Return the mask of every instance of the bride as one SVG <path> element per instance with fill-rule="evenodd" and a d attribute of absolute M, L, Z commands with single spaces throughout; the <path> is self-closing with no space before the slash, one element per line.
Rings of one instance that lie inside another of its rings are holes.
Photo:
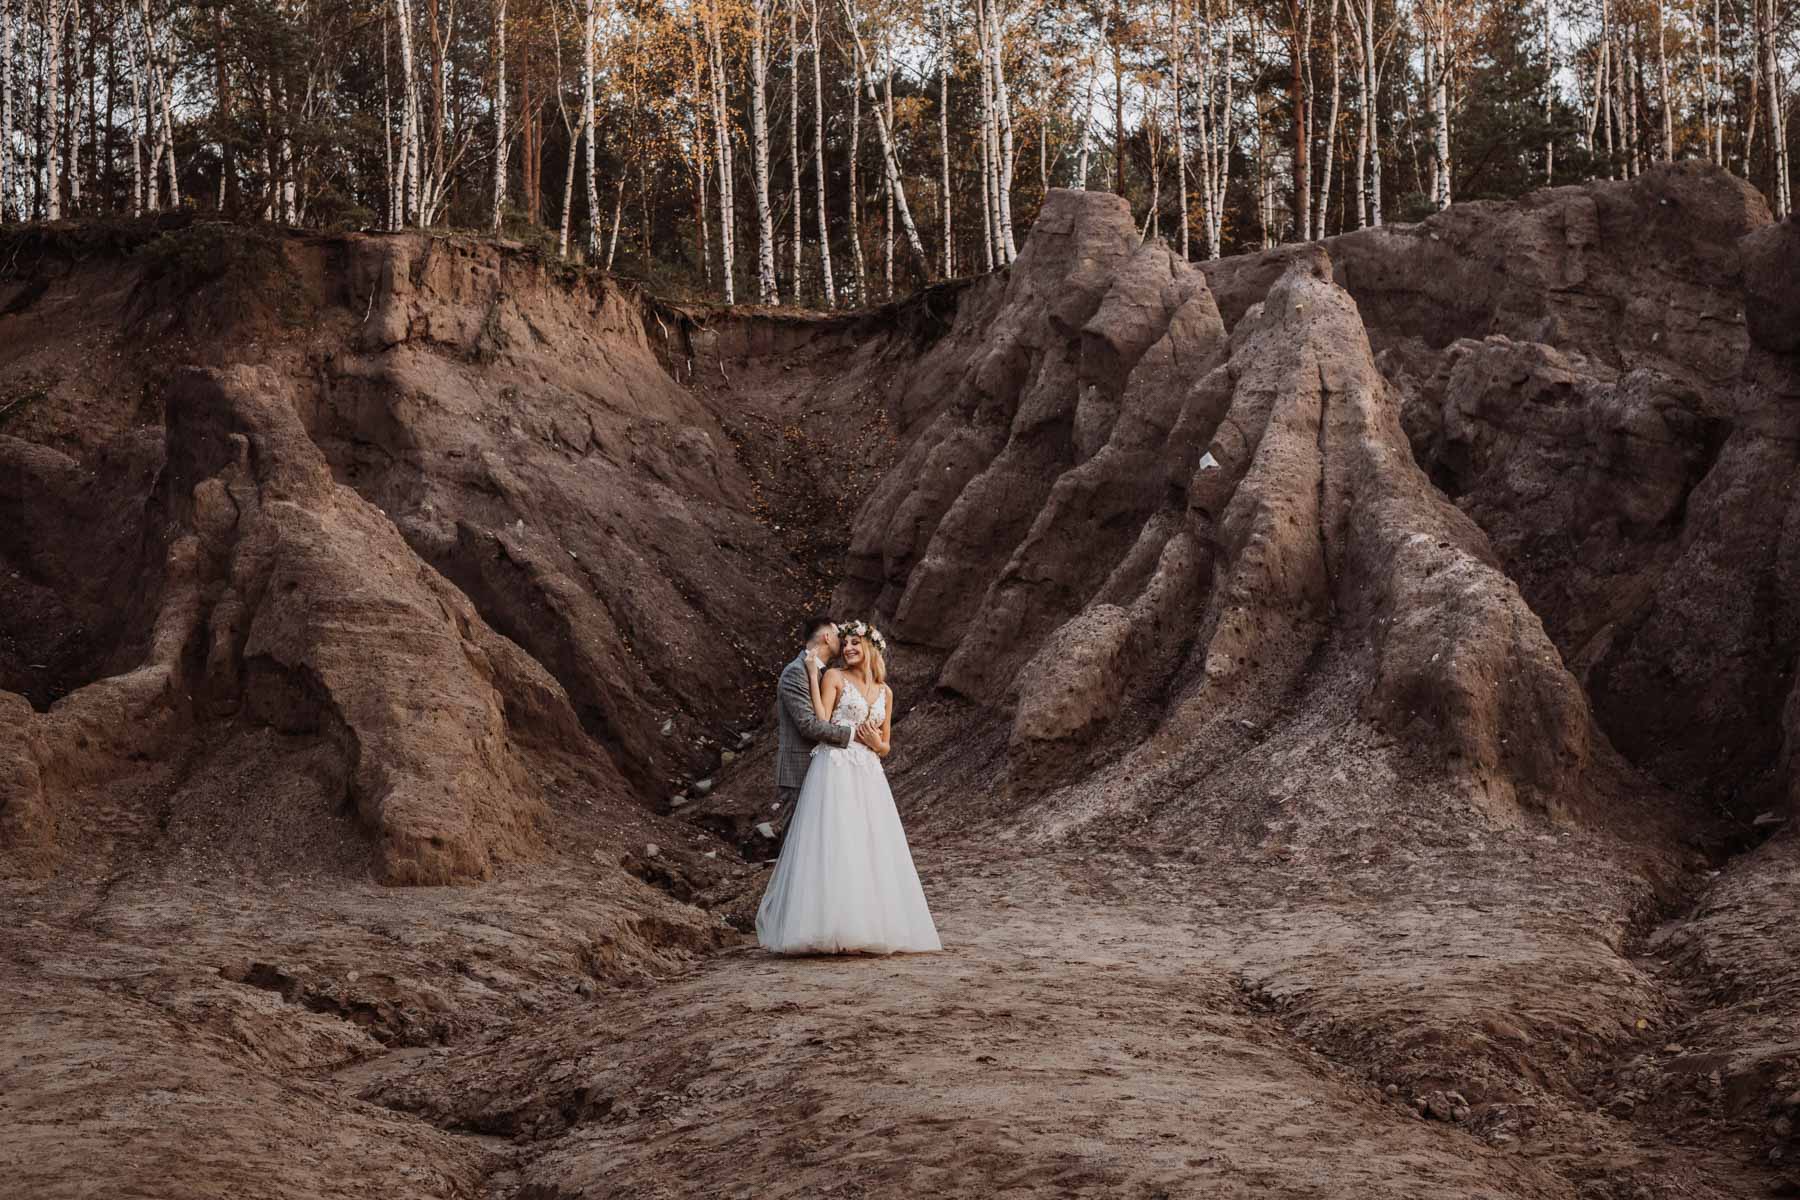
<path fill-rule="evenodd" d="M 756 925 L 761 946 L 785 954 L 881 953 L 939 951 L 941 946 L 880 759 L 890 751 L 892 692 L 885 684 L 884 639 L 878 630 L 859 621 L 844 627 L 843 668 L 821 672 L 823 665 L 809 654 L 806 663 L 814 710 L 820 719 L 855 728 L 855 738 L 843 749 L 824 743 L 815 746 L 776 867 L 759 906 Z"/>

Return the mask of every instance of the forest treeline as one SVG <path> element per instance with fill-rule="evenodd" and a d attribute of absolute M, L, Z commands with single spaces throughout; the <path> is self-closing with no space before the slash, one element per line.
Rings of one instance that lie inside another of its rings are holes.
<path fill-rule="evenodd" d="M 1457 199 L 1513 197 L 1542 184 L 1634 175 L 1659 160 L 1706 159 L 1754 182 L 1780 217 L 1791 208 L 1789 118 L 1800 23 L 1789 0 L 0 0 L 0 220 L 51 220 L 185 208 L 317 229 L 432 227 L 492 230 L 681 291 L 738 301 L 829 306 L 877 301 L 936 279 L 990 270 L 1012 260 L 1048 187 L 1106 188 L 1127 197 L 1143 230 L 1198 258 L 1422 216 Z"/>

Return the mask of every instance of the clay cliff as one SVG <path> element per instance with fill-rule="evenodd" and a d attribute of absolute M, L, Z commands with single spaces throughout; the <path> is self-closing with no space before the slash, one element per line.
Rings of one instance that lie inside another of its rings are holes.
<path fill-rule="evenodd" d="M 0 1046 L 13 1088 L 80 1126 L 82 1151 L 118 1178 L 153 1143 L 170 1178 L 284 1195 L 348 1194 L 404 1159 L 436 1164 L 395 1194 L 573 1195 L 752 1176 L 811 1187 L 764 1144 L 770 1112 L 803 1145 L 812 1119 L 900 1072 L 885 1056 L 1003 1032 L 1094 1047 L 1104 1077 L 1114 1037 L 1156 1040 L 1199 1019 L 1233 1064 L 1275 1054 L 1243 1141 L 1191 1162 L 1235 1161 L 1327 1089 L 1333 1118 L 1303 1139 L 1345 1150 L 1323 1185 L 1285 1158 L 1262 1166 L 1261 1186 L 1379 1194 L 1672 1195 L 1790 1183 L 1796 1058 L 1800 608 L 1800 235 L 1729 174 L 1681 166 L 1215 263 L 1185 264 L 1108 194 L 1051 192 L 1014 267 L 871 312 L 833 317 L 678 306 L 495 241 L 415 235 L 290 236 L 187 222 L 15 233 L 0 290 L 0 862 L 19 917 L 3 980 L 39 1018 Z M 768 679 L 790 652 L 794 619 L 817 606 L 880 620 L 895 641 L 895 793 L 965 958 L 854 979 L 729 955 L 764 879 Z M 149 1100 L 122 1126 L 81 1106 L 155 1091 L 181 1029 L 202 1031 L 193 1090 L 271 1088 L 262 1117 L 165 1147 Z M 761 1012 L 826 1013 L 860 995 L 893 1033 L 860 1081 L 819 1057 L 846 1095 L 785 1073 L 862 1032 L 770 1033 Z M 274 1127 L 322 1129 L 352 1111 L 356 1152 L 335 1165 L 282 1159 L 260 1180 L 217 1168 Z M 126 1063 L 78 1084 L 28 1048 L 74 1023 Z M 1100 971 L 1153 969 L 1165 955 L 1186 965 L 1121 1014 Z M 1344 1130 L 1377 1140 L 1418 1176 L 1363 1177 Z M 915 1117 L 936 1121 L 965 1068 L 907 1059 L 942 1087 Z M 1112 1163 L 1074 1190 L 1168 1183 Z M 1028 1178 L 1017 1164 L 967 1176 L 968 1195 Z M 668 1150 L 663 1118 L 719 1136 Z M 59 1195 L 51 1133 L 43 1132 L 39 1191 Z M 942 1184 L 927 1139 L 908 1187 Z M 1035 895 L 1054 931 L 1006 915 Z M 1056 987 L 1008 973 L 1058 962 Z M 926 1025 L 913 988 L 947 996 Z"/>

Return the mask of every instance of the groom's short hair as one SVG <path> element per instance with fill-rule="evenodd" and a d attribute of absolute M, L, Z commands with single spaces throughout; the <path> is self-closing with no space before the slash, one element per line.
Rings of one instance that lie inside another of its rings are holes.
<path fill-rule="evenodd" d="M 820 615 L 814 615 L 807 618 L 803 625 L 802 638 L 804 644 L 810 644 L 821 628 L 830 627 L 835 629 L 837 623 L 832 618 Z"/>

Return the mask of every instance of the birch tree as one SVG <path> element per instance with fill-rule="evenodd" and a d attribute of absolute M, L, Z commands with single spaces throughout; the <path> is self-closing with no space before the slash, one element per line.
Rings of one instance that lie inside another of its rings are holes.
<path fill-rule="evenodd" d="M 1555 83 L 1555 62 L 1553 36 L 1555 24 L 1555 0 L 1545 0 L 1544 11 L 1542 50 L 1544 62 L 1544 78 L 1542 115 L 1546 131 L 1544 146 L 1544 180 L 1546 187 L 1553 182 L 1555 153 L 1554 136 L 1551 129 Z"/>
<path fill-rule="evenodd" d="M 798 36 L 798 20 L 799 0 L 788 0 L 789 96 L 789 154 L 791 173 L 791 204 L 793 224 L 792 241 L 792 278 L 791 291 L 796 304 L 802 303 L 804 260 L 803 250 L 804 238 L 803 224 L 802 163 L 800 153 L 799 130 L 801 119 L 800 92 L 800 68 L 801 46 Z"/>
<path fill-rule="evenodd" d="M 753 180 L 758 230 L 758 266 L 759 298 L 763 304 L 774 305 L 780 303 L 776 280 L 774 221 L 770 201 L 769 135 L 766 110 L 768 14 L 769 0 L 749 0 L 750 29 L 751 121 Z"/>
<path fill-rule="evenodd" d="M 1359 48 L 1358 63 L 1361 74 L 1360 125 L 1359 144 L 1363 154 L 1359 156 L 1359 170 L 1363 170 L 1362 159 L 1366 155 L 1366 173 L 1367 225 L 1377 227 L 1382 224 L 1382 163 L 1380 129 L 1380 76 L 1381 60 L 1378 56 L 1378 46 L 1382 40 L 1377 33 L 1377 0 L 1352 0 L 1347 13 Z M 1359 186 L 1359 207 L 1365 189 Z"/>
<path fill-rule="evenodd" d="M 1772 161 L 1771 206 L 1775 220 L 1785 220 L 1792 212 L 1787 138 L 1781 90 L 1781 75 L 1776 49 L 1776 37 L 1778 28 L 1776 0 L 1751 0 L 1755 8 L 1757 42 L 1761 57 L 1761 70 Z"/>
<path fill-rule="evenodd" d="M 1204 215 L 1203 220 L 1207 258 L 1216 260 L 1222 253 L 1225 208 L 1228 195 L 1232 157 L 1234 97 L 1233 53 L 1235 40 L 1233 0 L 1201 0 L 1204 19 L 1195 26 L 1198 53 L 1200 102 L 1197 117 L 1198 154 Z"/>
<path fill-rule="evenodd" d="M 723 16 L 718 7 L 718 0 L 712 0 L 702 7 L 708 50 L 713 110 L 712 123 L 715 136 L 715 167 L 717 180 L 720 230 L 721 276 L 725 304 L 735 304 L 735 285 L 734 226 L 735 210 L 729 111 L 727 100 L 722 24 Z"/>
<path fill-rule="evenodd" d="M 809 0 L 809 38 L 812 62 L 814 159 L 820 266 L 824 299 L 827 307 L 835 307 L 837 298 L 832 269 L 827 201 L 821 53 L 819 26 L 819 0 Z"/>
<path fill-rule="evenodd" d="M 1329 112 L 1322 147 L 1321 180 L 1315 223 L 1314 239 L 1325 238 L 1331 194 L 1338 121 L 1341 102 L 1341 71 L 1340 28 L 1341 0 L 1332 0 L 1330 15 L 1331 92 Z"/>
<path fill-rule="evenodd" d="M 585 0 L 585 17 L 583 25 L 583 67 L 582 82 L 581 139 L 583 144 L 589 225 L 587 243 L 590 255 L 597 256 L 599 248 L 599 207 L 595 138 L 596 81 L 595 74 L 595 51 L 599 32 L 597 0 Z"/>
<path fill-rule="evenodd" d="M 494 173 L 494 185 L 491 228 L 497 233 L 501 230 L 503 210 L 507 195 L 507 160 L 508 154 L 506 76 L 506 40 L 507 0 L 497 0 L 495 24 L 496 59 L 493 113 L 495 126 Z"/>
<path fill-rule="evenodd" d="M 1182 85 L 1182 63 L 1185 56 L 1182 32 L 1184 14 L 1180 8 L 1180 0 L 1171 0 L 1169 52 L 1173 76 L 1173 102 L 1178 188 L 1180 252 L 1184 262 L 1190 258 L 1189 226 L 1184 95 Z"/>
<path fill-rule="evenodd" d="M 950 35 L 950 0 L 940 0 L 938 49 L 939 59 L 939 137 L 941 170 L 940 189 L 942 209 L 940 223 L 943 254 L 942 270 L 946 278 L 954 276 L 953 199 L 951 185 L 951 164 L 949 130 L 949 76 L 952 54 Z"/>
<path fill-rule="evenodd" d="M 857 77 L 875 113 L 886 183 L 892 192 L 898 213 L 910 247 L 922 273 L 929 279 L 931 275 L 931 261 L 926 255 L 908 205 L 895 149 L 892 128 L 877 99 L 873 74 L 868 66 L 869 58 L 858 23 L 854 0 L 840 0 L 854 49 L 854 68 Z"/>
<path fill-rule="evenodd" d="M 1003 0 L 987 0 L 987 11 L 991 28 L 988 44 L 993 79 L 998 158 L 996 184 L 1000 238 L 999 248 L 1004 261 L 1009 264 L 1017 258 L 1011 203 L 1011 194 L 1015 163 L 1011 103 L 1004 64 L 1005 27 L 1003 13 Z M 884 147 L 888 140 L 884 135 Z"/>
<path fill-rule="evenodd" d="M 11 0 L 0 0 L 0 223 L 9 220 L 13 211 L 13 194 L 17 190 L 12 143 L 13 129 L 13 63 L 14 25 Z"/>
<path fill-rule="evenodd" d="M 61 133 L 60 72 L 63 56 L 62 41 L 66 16 L 63 0 L 45 0 L 44 53 L 45 69 L 44 125 L 46 129 L 44 141 L 45 152 L 44 184 L 46 220 L 53 221 L 61 220 L 61 166 L 59 150 Z"/>

